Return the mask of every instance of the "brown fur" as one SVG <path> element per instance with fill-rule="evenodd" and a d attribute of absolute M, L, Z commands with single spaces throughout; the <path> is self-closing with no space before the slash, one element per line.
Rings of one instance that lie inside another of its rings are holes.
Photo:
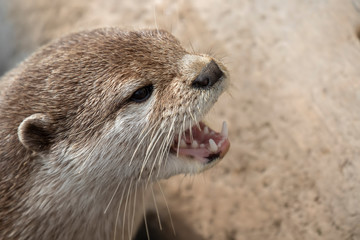
<path fill-rule="evenodd" d="M 187 91 L 183 86 L 187 86 L 206 64 L 201 62 L 181 65 L 181 60 L 187 53 L 175 38 L 166 32 L 157 30 L 137 32 L 123 32 L 115 28 L 76 33 L 58 40 L 43 48 L 28 59 L 17 68 L 5 76 L 3 80 L 8 83 L 1 96 L 0 107 L 0 239 L 37 239 L 43 236 L 35 233 L 40 226 L 46 229 L 50 227 L 51 221 L 58 221 L 55 214 L 72 214 L 71 208 L 61 213 L 51 210 L 50 206 L 45 206 L 48 212 L 43 215 L 31 214 L 33 210 L 29 207 L 33 202 L 39 204 L 52 204 L 56 199 L 56 195 L 52 196 L 50 192 L 45 192 L 45 197 L 37 191 L 33 197 L 30 193 L 36 184 L 40 189 L 52 186 L 53 191 L 59 191 L 67 180 L 57 182 L 64 170 L 73 171 L 81 163 L 61 162 L 56 158 L 62 150 L 66 152 L 80 152 L 84 147 L 105 135 L 109 130 L 108 125 L 115 122 L 116 118 L 129 104 L 128 99 L 140 84 L 143 86 L 156 80 L 158 91 L 156 104 L 149 120 L 155 124 L 159 119 L 165 121 L 174 116 L 174 112 L 193 102 L 205 109 L 202 114 L 215 102 L 219 93 L 202 98 L 191 93 L 183 94 Z M 68 225 L 59 221 L 55 231 L 46 235 L 55 238 L 64 236 L 77 238 L 87 236 L 76 232 L 72 235 L 61 235 Z M 44 173 L 47 163 L 58 170 L 54 173 Z M 182 124 L 182 114 L 177 120 L 176 125 Z M 97 181 L 96 177 L 92 178 L 89 170 L 90 181 Z M 109 191 L 114 192 L 114 185 L 112 184 Z M 186 72 L 189 64 L 193 70 Z M 177 173 L 166 174 L 166 178 Z M 59 193 L 66 202 L 66 197 Z M 125 143 L 119 143 L 122 148 Z M 68 174 L 70 179 L 73 174 Z"/>

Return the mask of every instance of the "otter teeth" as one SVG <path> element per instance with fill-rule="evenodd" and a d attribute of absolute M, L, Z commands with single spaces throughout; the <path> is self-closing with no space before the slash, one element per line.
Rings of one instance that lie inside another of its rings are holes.
<path fill-rule="evenodd" d="M 209 134 L 209 128 L 206 126 L 205 126 L 203 131 L 204 131 L 205 134 Z"/>
<path fill-rule="evenodd" d="M 218 147 L 214 140 L 210 138 L 209 141 L 209 143 L 210 149 L 208 149 L 212 152 L 217 152 L 218 151 Z"/>
<path fill-rule="evenodd" d="M 199 146 L 198 142 L 195 140 L 194 140 L 191 145 L 192 148 L 198 148 Z"/>
<path fill-rule="evenodd" d="M 228 137 L 228 130 L 227 123 L 224 121 L 222 126 L 221 135 L 226 138 Z"/>
<path fill-rule="evenodd" d="M 180 143 L 180 147 L 185 148 L 187 145 L 185 141 L 183 140 L 185 139 L 181 139 Z"/>
<path fill-rule="evenodd" d="M 195 125 L 183 132 L 181 137 L 176 136 L 174 139 L 174 143 L 171 147 L 171 150 L 182 156 L 186 156 L 200 160 L 202 162 L 208 162 L 216 156 L 223 157 L 227 152 L 229 147 L 228 132 L 228 127 L 226 122 L 223 122 L 221 131 L 217 132 L 212 129 L 200 121 L 197 125 Z M 196 127 L 198 124 L 199 128 Z M 179 140 L 180 137 L 180 142 L 178 142 Z"/>

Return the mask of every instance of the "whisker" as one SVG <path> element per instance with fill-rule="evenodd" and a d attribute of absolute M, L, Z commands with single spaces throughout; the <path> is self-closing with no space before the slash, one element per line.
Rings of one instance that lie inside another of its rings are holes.
<path fill-rule="evenodd" d="M 119 216 L 121 206 L 124 195 L 126 188 L 124 188 L 120 199 L 117 211 L 116 220 L 115 218 L 114 234 L 114 240 L 116 239 L 117 227 Z"/>
<path fill-rule="evenodd" d="M 120 186 L 121 182 L 122 181 L 120 181 L 117 186 L 108 204 L 107 205 L 107 206 L 104 211 L 104 213 L 105 215 L 110 205 L 114 198 L 114 197 L 116 194 Z"/>
<path fill-rule="evenodd" d="M 175 122 L 176 118 L 176 116 L 173 120 L 171 126 L 170 124 L 170 129 L 167 134 L 159 148 L 159 149 L 156 155 L 153 163 L 151 169 L 148 179 L 148 183 L 150 179 L 154 168 L 157 161 L 159 167 L 157 176 L 159 175 L 160 169 L 161 164 L 163 159 L 164 154 L 168 151 L 168 147 L 172 138 L 171 138 L 173 126 Z M 165 130 L 164 131 L 165 133 Z"/>
<path fill-rule="evenodd" d="M 168 137 L 169 137 L 167 141 L 169 146 L 171 147 L 170 144 L 170 142 L 174 140 L 175 136 L 175 128 L 174 128 L 176 120 L 177 120 L 177 117 L 175 117 L 170 127 L 169 133 Z M 163 155 L 161 156 L 161 160 L 162 158 L 163 160 L 165 156 L 163 156 L 167 153 L 168 156 L 170 150 L 169 148 L 167 152 L 165 148 Z M 166 166 L 167 162 L 165 162 L 164 166 Z M 161 165 L 162 161 L 162 159 L 161 162 L 158 164 Z M 159 170 L 160 172 L 160 168 L 159 166 Z"/>
<path fill-rule="evenodd" d="M 185 139 L 186 135 L 185 137 L 186 125 L 186 120 L 187 116 L 188 115 L 184 114 L 183 123 L 182 121 L 183 128 L 183 132 L 182 133 Z"/>
<path fill-rule="evenodd" d="M 189 127 L 190 139 L 192 143 L 193 141 L 192 126 L 191 118 L 187 119 L 189 120 Z"/>
<path fill-rule="evenodd" d="M 153 15 L 154 13 L 154 16 L 155 26 L 158 33 L 159 35 L 159 28 L 157 22 L 156 11 L 156 7 L 155 5 L 153 9 L 154 9 Z"/>
<path fill-rule="evenodd" d="M 192 44 L 191 40 L 189 40 L 189 44 L 192 50 L 192 53 L 195 54 L 195 51 Z"/>
<path fill-rule="evenodd" d="M 172 218 L 172 216 L 168 205 L 167 200 L 163 191 L 161 185 L 159 181 L 157 181 L 157 183 L 161 192 L 162 195 L 165 202 L 166 207 L 168 212 L 171 224 L 174 235 L 175 237 L 176 235 L 176 233 Z"/>
<path fill-rule="evenodd" d="M 135 211 L 137 196 L 137 192 L 138 182 L 136 182 L 135 185 L 134 201 L 133 206 L 133 211 L 131 225 L 130 235 L 130 239 L 131 239 L 133 232 L 134 227 L 135 215 Z"/>
<path fill-rule="evenodd" d="M 127 211 L 128 200 L 129 198 L 130 192 L 132 187 L 133 179 L 130 180 L 130 184 L 129 186 L 127 195 L 125 203 L 124 211 L 123 216 L 122 231 L 122 239 L 126 238 L 124 237 L 125 233 L 125 219 Z"/>
<path fill-rule="evenodd" d="M 141 176 L 146 165 L 151 155 L 151 154 L 155 148 L 155 147 L 163 133 L 164 133 L 164 129 L 159 128 L 158 133 L 157 133 L 155 138 L 152 141 L 149 146 L 145 156 L 144 162 L 143 162 L 139 177 L 140 180 L 141 178 Z"/>
<path fill-rule="evenodd" d="M 153 130 L 152 133 L 151 138 L 149 139 L 153 139 L 155 134 L 159 131 L 155 131 L 156 130 L 156 126 L 157 128 L 161 123 L 162 122 L 161 117 L 156 123 L 155 121 L 153 128 L 154 128 L 154 132 Z"/>
<path fill-rule="evenodd" d="M 191 112 L 190 107 L 189 109 L 189 114 L 193 120 L 200 131 L 201 131 L 201 128 L 199 122 L 196 118 Z"/>
<path fill-rule="evenodd" d="M 172 141 L 173 137 L 174 125 L 177 118 L 178 117 L 175 117 L 172 122 L 170 126 L 170 128 L 168 132 L 168 134 L 164 141 L 165 143 L 166 141 L 166 145 L 169 146 L 169 143 Z M 161 165 L 163 158 L 161 157 L 165 154 L 163 152 L 161 156 L 160 154 L 160 159 L 161 159 L 159 163 L 159 167 Z M 164 149 L 164 151 L 165 153 L 167 149 Z"/>
<path fill-rule="evenodd" d="M 137 152 L 139 148 L 142 144 L 142 143 L 146 137 L 156 125 L 155 125 L 150 128 L 148 130 L 141 139 L 138 145 L 135 149 L 133 154 L 130 160 L 129 166 L 131 166 L 132 163 L 134 159 L 135 155 Z M 140 138 L 142 134 L 144 132 L 146 131 L 142 131 L 141 135 L 140 133 Z"/>
<path fill-rule="evenodd" d="M 160 136 L 161 131 L 161 128 L 158 129 L 154 128 L 153 129 L 150 140 L 151 139 L 152 139 L 146 151 L 145 156 L 141 169 L 138 180 L 142 179 L 141 178 L 142 173 L 152 152 Z M 154 133 L 155 131 L 155 135 Z"/>
<path fill-rule="evenodd" d="M 177 151 L 177 158 L 179 155 L 179 151 L 181 138 L 182 132 L 182 124 L 180 127 L 180 130 L 178 134 L 178 138 Z"/>
<path fill-rule="evenodd" d="M 165 147 L 162 152 L 160 156 L 160 160 L 158 166 L 159 164 L 158 174 L 157 172 L 157 176 L 158 178 L 160 173 L 161 167 L 161 165 L 164 159 L 166 159 L 169 153 L 169 149 Z M 164 146 L 169 146 L 171 144 L 172 138 L 170 138 L 166 140 L 166 145 Z M 167 163 L 166 161 L 165 164 Z"/>
<path fill-rule="evenodd" d="M 142 198 L 143 211 L 144 217 L 145 226 L 147 237 L 148 240 L 150 240 L 149 231 L 147 221 L 146 215 L 145 204 L 145 185 L 143 185 Z"/>
<path fill-rule="evenodd" d="M 160 159 L 161 158 L 157 156 L 159 155 L 161 156 L 163 151 L 166 151 L 167 144 L 168 143 L 164 140 L 159 149 L 152 165 L 150 173 L 147 181 L 149 182 L 151 178 L 153 171 L 153 170 L 157 162 L 158 164 L 158 169 L 160 169 L 160 164 L 159 166 Z M 158 171 L 159 173 L 159 170 Z"/>
<path fill-rule="evenodd" d="M 127 206 L 128 212 L 129 213 L 125 214 L 126 212 L 125 210 L 123 218 L 124 220 L 127 216 L 127 230 L 126 228 L 128 235 L 128 237 L 131 238 L 130 236 L 130 232 L 131 222 L 130 222 L 132 209 L 131 206 L 132 193 L 131 195 L 130 193 L 129 198 L 128 204 Z M 124 225 L 123 232 L 125 231 L 125 227 Z M 129 240 L 131 240 L 130 238 Z"/>
<path fill-rule="evenodd" d="M 163 131 L 163 129 L 161 128 L 156 129 L 154 128 L 155 135 L 154 133 L 152 134 L 151 139 L 152 139 L 146 151 L 146 156 L 147 156 L 153 151 L 153 147 L 154 147 L 158 140 L 158 139 Z"/>
<path fill-rule="evenodd" d="M 149 174 L 147 182 L 148 180 L 148 183 L 150 179 L 154 168 L 156 164 L 156 163 L 158 160 L 159 155 L 167 145 L 166 146 L 166 141 L 163 141 L 160 146 L 154 159 L 151 169 Z"/>
<path fill-rule="evenodd" d="M 161 231 L 162 229 L 162 225 L 160 219 L 160 217 L 156 201 L 153 189 L 153 187 L 151 184 L 151 190 L 154 203 L 157 215 L 159 226 Z"/>

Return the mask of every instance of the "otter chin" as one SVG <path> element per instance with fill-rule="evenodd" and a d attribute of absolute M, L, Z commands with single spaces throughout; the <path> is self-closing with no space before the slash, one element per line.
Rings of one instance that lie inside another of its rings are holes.
<path fill-rule="evenodd" d="M 203 118 L 227 87 L 229 76 L 227 69 L 220 61 L 207 55 L 187 52 L 175 37 L 163 30 L 124 31 L 117 28 L 104 28 L 70 34 L 43 47 L 2 78 L 5 88 L 0 92 L 0 239 L 129 239 L 134 235 L 144 213 L 150 183 L 179 174 L 195 174 L 211 167 L 224 157 L 230 146 L 226 122 L 218 133 L 203 123 Z"/>

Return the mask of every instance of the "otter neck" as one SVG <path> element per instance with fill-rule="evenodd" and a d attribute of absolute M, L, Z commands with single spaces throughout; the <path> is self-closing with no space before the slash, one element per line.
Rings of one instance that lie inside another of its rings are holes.
<path fill-rule="evenodd" d="M 133 180 L 124 179 L 120 182 L 109 182 L 107 186 L 99 186 L 95 179 L 84 179 L 83 175 L 78 177 L 64 179 L 58 176 L 56 181 L 54 180 L 44 181 L 42 185 L 34 183 L 35 187 L 31 191 L 27 202 L 33 221 L 43 221 L 37 225 L 42 227 L 38 231 L 43 239 L 113 239 L 114 237 L 122 239 L 127 239 L 130 234 L 134 233 L 137 226 L 133 226 L 141 219 L 144 210 L 138 206 L 143 206 L 143 199 L 147 194 L 143 184 Z M 50 223 L 54 221 L 58 223 L 55 225 Z M 62 229 L 68 229 L 63 233 Z"/>

